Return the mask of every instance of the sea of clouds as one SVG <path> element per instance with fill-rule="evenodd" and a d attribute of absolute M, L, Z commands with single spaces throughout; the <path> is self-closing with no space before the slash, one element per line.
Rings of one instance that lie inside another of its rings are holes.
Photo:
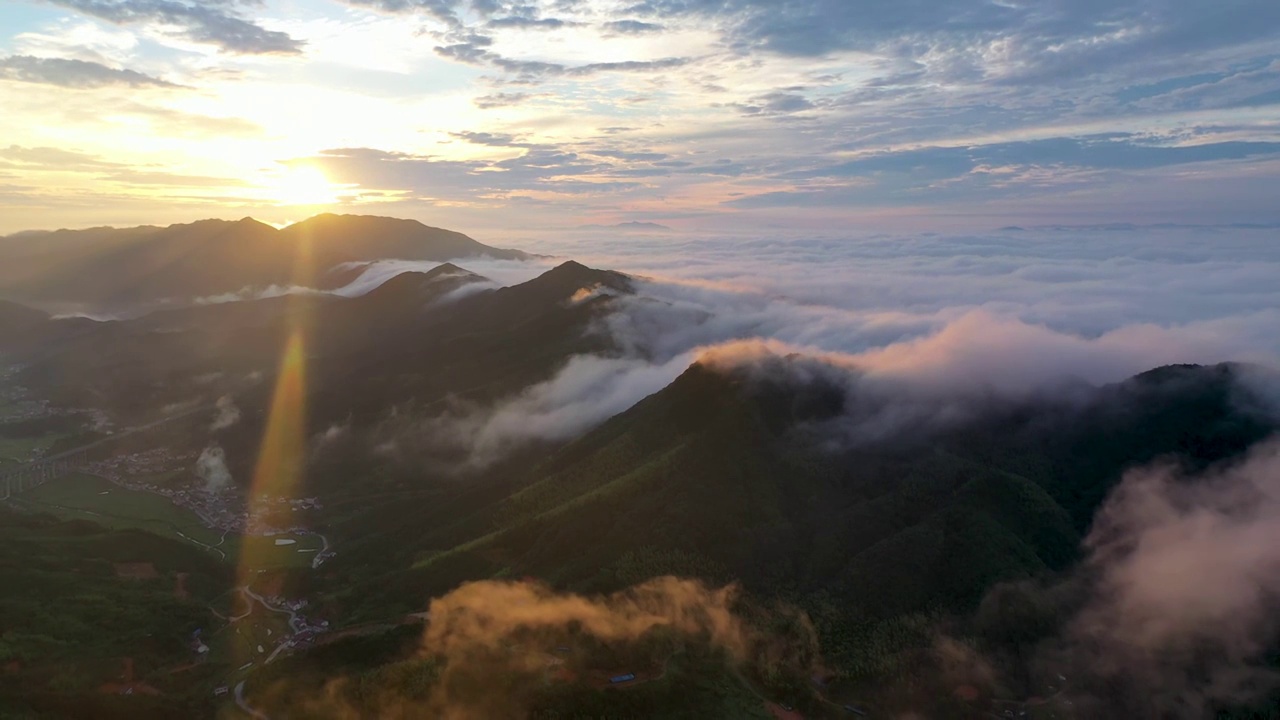
<path fill-rule="evenodd" d="M 442 427 L 464 428 L 458 436 L 472 438 L 481 466 L 521 442 L 570 439 L 669 384 L 695 361 L 724 365 L 756 365 L 766 358 L 795 353 L 853 374 L 864 388 L 868 380 L 954 402 L 955 397 L 1025 394 L 1066 379 L 1104 385 L 1165 364 L 1237 361 L 1276 365 L 1280 347 L 1280 241 L 1274 229 L 1021 229 L 986 235 L 867 236 L 838 239 L 573 235 L 521 241 L 521 248 L 551 256 L 498 264 L 501 285 L 529 280 L 565 258 L 629 273 L 638 280 L 635 295 L 618 295 L 592 331 L 612 337 L 618 353 L 571 358 L 555 376 L 494 407 L 456 412 Z M 493 262 L 457 263 L 483 275 Z M 433 264 L 401 264 L 406 269 L 426 269 Z"/>

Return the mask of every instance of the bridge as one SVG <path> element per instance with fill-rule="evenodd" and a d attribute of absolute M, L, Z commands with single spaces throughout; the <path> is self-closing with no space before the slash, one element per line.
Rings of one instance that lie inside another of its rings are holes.
<path fill-rule="evenodd" d="M 0 484 L 3 488 L 3 495 L 0 495 L 0 501 L 6 500 L 49 481 L 66 475 L 88 464 L 87 447 L 45 459 L 30 462 L 6 469 L 0 469 Z"/>

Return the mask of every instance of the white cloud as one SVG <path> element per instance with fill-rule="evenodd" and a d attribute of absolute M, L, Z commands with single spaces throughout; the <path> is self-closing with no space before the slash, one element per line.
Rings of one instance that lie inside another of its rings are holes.
<path fill-rule="evenodd" d="M 215 443 L 205 448 L 197 460 L 195 468 L 196 475 L 206 482 L 206 491 L 221 491 L 231 487 L 233 479 L 226 463 L 226 455 L 224 450 Z"/>
<path fill-rule="evenodd" d="M 211 432 L 216 432 L 230 427 L 239 422 L 241 416 L 241 412 L 231 396 L 221 396 L 216 402 L 216 415 L 210 427 Z"/>
<path fill-rule="evenodd" d="M 605 256 L 562 240 L 550 247 L 569 254 L 581 249 L 593 265 L 659 273 L 664 277 L 636 283 L 637 295 L 615 297 L 592 331 L 612 337 L 621 357 L 577 356 L 546 382 L 490 407 L 456 408 L 438 428 L 454 426 L 452 437 L 486 462 L 526 440 L 565 440 L 625 409 L 674 380 L 694 358 L 719 365 L 754 366 L 795 352 L 810 359 L 798 371 L 822 373 L 863 402 L 862 414 L 842 429 L 853 440 L 874 439 L 910 426 L 963 419 L 976 399 L 1024 396 L 1068 379 L 1104 385 L 1164 364 L 1242 361 L 1276 364 L 1280 357 L 1280 291 L 1270 279 L 1280 273 L 1280 248 L 1232 235 L 1210 245 L 1202 233 L 1110 230 L 1030 233 L 984 237 L 874 238 L 833 241 L 733 240 L 638 240 Z"/>
<path fill-rule="evenodd" d="M 1076 660 L 1082 670 L 1118 686 L 1132 687 L 1143 706 L 1166 717 L 1199 718 L 1216 702 L 1247 700 L 1276 685 L 1277 673 L 1260 661 L 1280 629 L 1273 609 L 1280 594 L 1280 445 L 1273 440 L 1254 447 L 1247 458 L 1236 465 L 1191 476 L 1169 464 L 1130 471 L 1101 508 L 1085 545 L 1090 553 L 1079 575 L 1090 588 L 1089 599 L 1069 626 L 1061 653 Z M 1081 710 L 1086 713 L 1106 708 L 1089 705 L 1094 699 L 1082 696 Z"/>

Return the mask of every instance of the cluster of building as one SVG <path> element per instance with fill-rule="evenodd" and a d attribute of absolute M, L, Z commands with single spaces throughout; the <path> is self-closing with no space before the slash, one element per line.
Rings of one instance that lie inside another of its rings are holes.
<path fill-rule="evenodd" d="M 269 536 L 284 534 L 305 535 L 312 531 L 300 525 L 280 527 L 279 512 L 287 507 L 292 512 L 320 509 L 322 505 L 317 497 L 291 498 L 261 496 L 246 508 L 242 497 L 232 488 L 211 491 L 188 471 L 197 457 L 195 453 L 173 453 L 164 447 L 123 455 L 90 463 L 87 471 L 105 478 L 124 488 L 153 493 L 169 498 L 174 504 L 192 511 L 209 527 L 244 535 Z M 187 473 L 190 477 L 169 487 L 157 485 L 149 479 L 169 473 Z M 317 567 L 335 554 L 326 547 L 313 558 L 313 567 Z"/>
<path fill-rule="evenodd" d="M 250 523 L 240 498 L 231 490 L 209 491 L 193 475 L 189 482 L 173 487 L 158 486 L 146 478 L 169 473 L 186 472 L 196 458 L 195 453 L 175 454 L 164 447 L 151 450 L 123 455 L 90 463 L 88 471 L 127 489 L 153 493 L 169 498 L 174 504 L 192 511 L 209 527 L 240 533 L 248 533 Z"/>
<path fill-rule="evenodd" d="M 122 485 L 132 476 L 143 475 L 155 475 L 179 471 L 190 466 L 196 457 L 193 453 L 173 454 L 166 448 L 157 448 L 151 450 L 115 456 L 108 459 L 94 462 L 90 466 L 92 472 Z M 141 486 L 140 489 L 150 489 L 150 486 Z"/>
<path fill-rule="evenodd" d="M 308 510 L 320 509 L 322 506 L 318 498 L 314 497 L 298 498 L 277 497 L 273 498 L 265 494 L 261 494 L 251 505 L 250 512 L 252 518 L 257 519 L 268 514 L 276 513 L 287 508 L 293 512 Z"/>
<path fill-rule="evenodd" d="M 13 381 L 25 367 L 21 365 L 0 366 L 0 407 L 4 407 L 2 420 L 10 422 L 42 418 L 52 415 L 53 411 L 47 400 L 30 397 L 30 389 Z"/>
<path fill-rule="evenodd" d="M 111 434 L 113 424 L 108 414 L 99 409 L 70 409 L 54 408 L 47 399 L 32 397 L 30 389 L 15 382 L 16 377 L 26 367 L 22 365 L 0 366 L 0 408 L 4 409 L 0 416 L 0 421 L 12 422 L 44 418 L 57 415 L 81 414 L 87 416 L 87 425 L 96 432 Z M 39 459 L 39 455 L 44 454 L 41 449 L 33 459 Z"/>
<path fill-rule="evenodd" d="M 335 556 L 336 552 L 326 549 L 316 554 L 316 555 L 313 559 L 312 565 L 313 569 L 317 568 L 329 559 Z"/>
<path fill-rule="evenodd" d="M 318 624 L 312 625 L 301 616 L 298 616 L 298 626 L 294 633 L 287 642 L 287 646 L 291 648 L 306 647 L 314 643 L 316 636 L 324 632 L 328 629 L 328 621 L 322 621 Z"/>
<path fill-rule="evenodd" d="M 264 604 L 274 609 L 290 612 L 289 627 L 293 634 L 277 648 L 277 653 L 285 648 L 305 647 L 313 643 L 317 635 L 326 632 L 330 626 L 328 621 L 311 622 L 300 612 L 308 606 L 308 601 L 304 599 L 291 600 L 278 596 L 269 596 L 262 599 Z M 276 653 L 272 653 L 273 659 Z"/>

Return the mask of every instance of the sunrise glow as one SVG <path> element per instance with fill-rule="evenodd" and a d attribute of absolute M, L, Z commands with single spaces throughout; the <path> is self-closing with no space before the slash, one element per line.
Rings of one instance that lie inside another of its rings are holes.
<path fill-rule="evenodd" d="M 338 199 L 337 189 L 321 171 L 312 167 L 299 167 L 287 170 L 270 190 L 278 204 L 292 206 L 301 205 L 316 206 L 332 204 Z"/>

